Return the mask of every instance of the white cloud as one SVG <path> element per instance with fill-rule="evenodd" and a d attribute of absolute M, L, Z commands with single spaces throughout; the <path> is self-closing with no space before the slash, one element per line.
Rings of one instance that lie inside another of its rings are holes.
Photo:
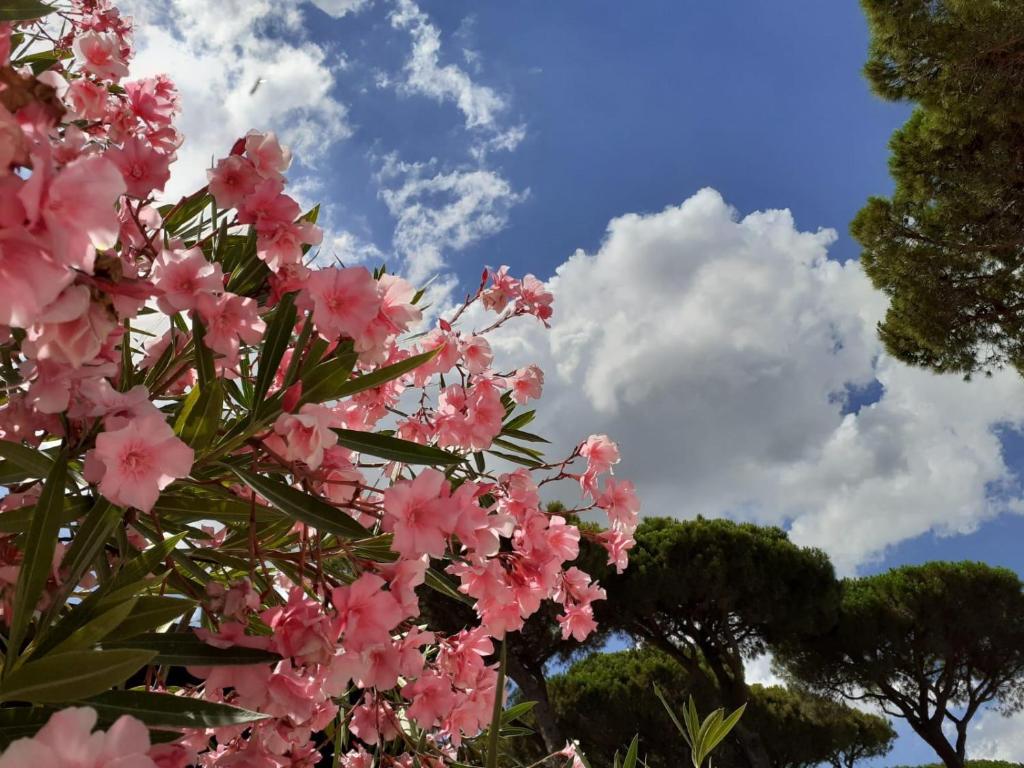
<path fill-rule="evenodd" d="M 128 4 L 137 18 L 134 77 L 169 72 L 181 91 L 184 111 L 177 124 L 186 137 L 165 196 L 170 200 L 205 184 L 205 171 L 213 157 L 226 155 L 234 140 L 252 128 L 277 131 L 302 162 L 313 163 L 332 143 L 350 135 L 345 106 L 332 95 L 336 74 L 344 65 L 343 59 L 333 63 L 321 47 L 302 38 L 302 16 L 297 2 L 272 3 L 265 0 L 236 0 L 215 4 L 191 0 L 174 0 L 166 8 L 138 2 Z"/>
<path fill-rule="evenodd" d="M 768 211 L 739 218 L 714 190 L 703 190 L 679 206 L 649 215 L 630 214 L 611 221 L 605 241 L 596 254 L 577 253 L 559 267 L 550 284 L 556 296 L 553 330 L 513 324 L 499 341 L 518 363 L 536 359 L 550 373 L 538 431 L 554 437 L 563 448 L 592 432 L 607 432 L 620 441 L 624 457 L 621 473 L 637 481 L 647 513 L 686 517 L 727 514 L 768 523 L 789 524 L 795 541 L 826 548 L 841 571 L 849 572 L 895 543 L 928 532 L 964 532 L 1004 510 L 1020 508 L 1019 495 L 993 427 L 1024 422 L 1024 384 L 1013 373 L 968 383 L 899 365 L 883 355 L 874 328 L 886 305 L 854 261 L 841 264 L 826 257 L 834 232 L 800 233 L 788 211 Z M 846 386 L 865 386 L 877 378 L 886 387 L 880 402 L 843 416 Z"/>
<path fill-rule="evenodd" d="M 968 743 L 968 752 L 971 759 L 983 759 L 1017 761 L 1024 759 L 1024 713 L 1006 717 L 994 710 L 987 710 L 972 728 Z"/>
<path fill-rule="evenodd" d="M 326 13 L 339 18 L 349 13 L 359 13 L 371 4 L 373 0 L 311 0 L 312 3 Z"/>
<path fill-rule="evenodd" d="M 380 196 L 395 219 L 394 246 L 404 260 L 408 277 L 415 282 L 423 281 L 446 267 L 445 252 L 461 250 L 501 230 L 507 223 L 510 208 L 524 199 L 528 192 L 517 192 L 497 172 L 481 168 L 456 170 L 444 172 L 435 169 L 436 163 L 405 163 L 391 156 L 385 158 L 378 178 L 381 185 Z"/>
<path fill-rule="evenodd" d="M 439 30 L 413 0 L 398 0 L 396 9 L 390 17 L 393 27 L 409 31 L 413 41 L 412 49 L 405 67 L 406 77 L 401 86 L 405 91 L 428 96 L 440 102 L 454 102 L 464 116 L 466 128 L 487 128 L 494 125 L 498 114 L 506 108 L 505 100 L 489 87 L 475 83 L 467 72 L 454 64 L 440 65 L 441 35 Z"/>
<path fill-rule="evenodd" d="M 981 759 L 1019 761 L 1024 757 L 1024 715 L 1019 714 L 1008 717 L 1002 715 L 996 711 L 990 710 L 984 714 L 973 728 L 969 743 L 969 758 L 977 760 Z"/>

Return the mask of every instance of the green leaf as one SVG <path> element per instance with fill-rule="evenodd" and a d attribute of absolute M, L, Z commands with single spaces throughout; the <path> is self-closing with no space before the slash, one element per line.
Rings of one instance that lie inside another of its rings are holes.
<path fill-rule="evenodd" d="M 622 768 L 636 768 L 638 756 L 638 751 L 639 737 L 637 733 L 634 737 L 628 749 L 624 760 L 622 764 Z"/>
<path fill-rule="evenodd" d="M 234 497 L 209 496 L 186 493 L 165 493 L 158 499 L 153 511 L 162 518 L 184 523 L 206 520 L 213 520 L 230 525 L 249 523 L 251 511 L 250 502 Z M 257 523 L 273 522 L 282 519 L 279 512 L 258 503 L 255 508 L 255 519 Z M 1 524 L 7 513 L 0 516 Z"/>
<path fill-rule="evenodd" d="M 268 391 L 287 348 L 293 332 L 297 316 L 295 305 L 296 293 L 288 293 L 283 296 L 276 308 L 273 320 L 268 324 L 259 358 L 258 370 L 253 398 L 253 403 L 261 403 Z M 255 419 L 255 407 L 252 412 Z"/>
<path fill-rule="evenodd" d="M 80 702 L 97 710 L 101 720 L 112 721 L 125 714 L 135 717 L 149 727 L 158 728 L 218 728 L 254 722 L 269 717 L 264 714 L 224 704 L 170 694 L 136 690 L 112 690 Z"/>
<path fill-rule="evenodd" d="M 0 533 L 22 533 L 27 531 L 35 514 L 35 504 L 6 511 L 0 516 Z M 88 509 L 90 505 L 90 499 L 83 497 L 70 498 L 65 497 L 63 510 L 60 519 L 61 525 L 65 525 L 81 517 Z"/>
<path fill-rule="evenodd" d="M 312 369 L 302 378 L 302 394 L 300 404 L 319 403 L 337 400 L 343 396 L 348 382 L 357 359 L 356 353 L 351 351 L 343 351 Z"/>
<path fill-rule="evenodd" d="M 339 444 L 353 451 L 391 461 L 417 465 L 453 465 L 466 461 L 463 457 L 431 446 L 427 446 L 382 434 L 339 428 L 332 430 L 339 436 Z"/>
<path fill-rule="evenodd" d="M 378 387 L 403 375 L 421 366 L 436 357 L 442 351 L 443 345 L 427 352 L 412 356 L 401 361 L 348 381 L 337 396 L 346 397 L 368 389 Z"/>
<path fill-rule="evenodd" d="M 175 423 L 175 431 L 183 441 L 193 448 L 202 448 L 208 445 L 216 434 L 221 422 L 223 403 L 223 391 L 219 380 L 213 379 L 205 384 L 193 388 L 182 405 Z"/>
<path fill-rule="evenodd" d="M 122 683 L 156 656 L 155 651 L 131 649 L 72 651 L 47 656 L 28 662 L 8 675 L 0 687 L 0 701 L 25 701 L 33 703 L 64 703 L 70 700 L 91 697 Z"/>
<path fill-rule="evenodd" d="M 534 409 L 520 414 L 504 424 L 503 431 L 513 431 L 518 430 L 532 422 L 535 418 L 536 412 Z"/>
<path fill-rule="evenodd" d="M 12 659 L 18 654 L 29 623 L 41 596 L 51 570 L 64 506 L 64 489 L 67 465 L 63 451 L 53 463 L 36 506 L 27 537 L 13 602 L 13 614 L 7 647 L 7 662 L 5 672 L 10 672 Z"/>
<path fill-rule="evenodd" d="M 97 596 L 104 600 L 112 593 L 134 583 L 155 572 L 181 541 L 186 533 L 180 533 L 165 539 L 149 548 L 122 565 L 115 578 L 102 587 Z"/>
<path fill-rule="evenodd" d="M 372 533 L 365 528 L 343 511 L 331 506 L 320 499 L 280 482 L 236 468 L 232 468 L 233 472 L 247 485 L 287 515 L 302 522 L 313 526 L 321 531 L 335 534 L 350 539 L 363 539 L 372 537 Z"/>
<path fill-rule="evenodd" d="M 122 519 L 124 510 L 99 497 L 78 529 L 62 560 L 61 567 L 65 574 L 62 588 L 58 593 L 56 603 L 62 604 L 70 592 L 78 583 L 104 545 L 109 540 L 115 529 Z"/>
<path fill-rule="evenodd" d="M 4 440 L 0 440 L 0 457 L 5 458 L 4 466 L 8 465 L 24 473 L 25 478 L 40 478 L 47 477 L 54 463 L 52 459 L 44 453 L 17 443 Z"/>
<path fill-rule="evenodd" d="M 109 634 L 122 623 L 135 606 L 136 598 L 130 598 L 101 614 L 71 634 L 52 650 L 55 654 L 70 651 L 90 648 Z"/>
<path fill-rule="evenodd" d="M 195 603 L 191 600 L 167 596 L 143 596 L 138 598 L 134 607 L 123 622 L 107 635 L 110 640 L 115 640 L 129 638 L 160 628 L 177 619 L 186 612 L 195 609 Z"/>
<path fill-rule="evenodd" d="M 6 707 L 0 709 L 0 749 L 6 748 L 12 741 L 22 738 L 31 738 L 49 719 L 56 710 L 48 707 Z"/>
<path fill-rule="evenodd" d="M 163 206 L 160 214 L 165 217 L 163 221 L 163 229 L 169 233 L 173 234 L 203 211 L 211 203 L 212 199 L 205 187 L 189 196 L 181 198 L 178 203 L 172 206 Z"/>
<path fill-rule="evenodd" d="M 500 642 L 499 663 L 491 722 L 489 729 L 487 741 L 486 768 L 498 768 L 498 746 L 501 726 L 507 662 L 507 638 Z"/>
<path fill-rule="evenodd" d="M 0 22 L 13 21 L 26 21 L 41 18 L 53 12 L 57 8 L 35 0 L 5 0 L 0 6 Z"/>
<path fill-rule="evenodd" d="M 274 663 L 280 661 L 280 656 L 264 650 L 242 647 L 218 648 L 207 644 L 191 633 L 149 633 L 126 639 L 102 641 L 104 649 L 145 649 L 156 653 L 152 663 L 164 665 L 187 666 L 235 666 Z"/>
<path fill-rule="evenodd" d="M 537 703 L 536 701 L 524 701 L 506 709 L 502 714 L 502 724 L 504 725 L 524 716 L 534 709 Z"/>
<path fill-rule="evenodd" d="M 457 587 L 443 574 L 431 567 L 426 571 L 425 578 L 425 584 L 430 588 L 450 598 L 458 601 L 470 606 L 474 605 L 473 599 L 459 591 Z"/>
<path fill-rule="evenodd" d="M 193 318 L 193 346 L 194 360 L 200 389 L 209 386 L 215 379 L 215 370 L 212 352 L 205 343 L 205 328 L 197 312 Z"/>

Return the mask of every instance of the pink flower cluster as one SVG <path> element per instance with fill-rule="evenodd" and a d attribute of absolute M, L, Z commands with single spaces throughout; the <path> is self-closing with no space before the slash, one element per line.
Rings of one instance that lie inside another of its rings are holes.
<path fill-rule="evenodd" d="M 634 486 L 613 476 L 620 452 L 608 437 L 595 434 L 557 462 L 515 442 L 532 415 L 515 409 L 541 397 L 545 374 L 537 367 L 497 368 L 488 334 L 514 318 L 532 316 L 547 326 L 554 297 L 536 277 L 514 278 L 507 267 L 485 272 L 479 288 L 462 306 L 426 324 L 415 287 L 400 277 L 356 267 L 317 267 L 307 252 L 322 241 L 322 232 L 285 191 L 291 156 L 273 133 L 250 131 L 209 172 L 208 187 L 170 207 L 157 202 L 182 139 L 172 124 L 180 105 L 167 77 L 130 81 L 131 26 L 107 0 L 72 0 L 61 48 L 74 52 L 38 76 L 10 65 L 11 28 L 0 24 L 0 65 L 15 85 L 0 93 L 0 349 L 9 395 L 0 408 L 0 439 L 33 449 L 59 444 L 69 458 L 69 487 L 77 498 L 101 497 L 126 510 L 118 542 L 105 550 L 110 563 L 165 536 L 160 500 L 191 498 L 217 522 L 174 519 L 184 537 L 167 563 L 167 587 L 203 597 L 199 639 L 216 648 L 258 648 L 281 657 L 274 663 L 189 669 L 203 684 L 184 687 L 180 696 L 236 705 L 268 716 L 256 723 L 186 732 L 176 742 L 150 747 L 143 726 L 127 718 L 94 734 L 95 712 L 63 710 L 34 739 L 18 741 L 0 756 L 0 768 L 32 763 L 80 768 L 304 768 L 318 763 L 318 735 L 339 718 L 358 742 L 340 761 L 354 768 L 371 768 L 377 747 L 421 731 L 420 749 L 389 757 L 394 764 L 440 766 L 489 724 L 498 689 L 494 642 L 521 628 L 546 600 L 559 604 L 561 635 L 582 640 L 594 630 L 593 605 L 605 592 L 574 564 L 585 536 L 604 548 L 618 570 L 626 566 L 639 511 Z M 309 524 L 301 513 L 267 533 L 256 517 L 292 514 L 277 495 L 238 483 L 243 468 L 361 523 L 382 557 Z M 417 592 L 429 579 L 447 579 L 474 603 L 478 624 L 448 636 L 423 625 Z M 447 470 L 417 468 L 352 441 L 350 429 L 448 452 Z M 0 589 L 6 621 L 22 558 L 17 538 L 0 538 Z M 580 486 L 582 503 L 563 515 L 549 512 L 541 488 L 558 480 Z M 348 398 L 312 397 L 310 382 L 322 371 L 333 387 L 373 374 L 372 383 Z M 37 502 L 42 485 L 32 477 L 8 484 L 0 514 Z M 261 372 L 274 321 L 295 307 L 274 330 L 285 342 L 277 370 Z M 40 608 L 68 577 L 61 544 Z M 489 326 L 473 330 L 460 326 L 474 302 L 495 315 Z M 582 533 L 575 516 L 598 511 L 608 519 L 606 532 Z M 216 214 L 201 227 L 184 214 L 198 200 Z M 90 591 L 103 577 L 103 566 L 67 586 Z M 201 436 L 193 416 L 212 406 L 214 429 Z M 503 463 L 500 472 L 485 467 L 484 453 Z M 231 506 L 233 519 L 218 520 L 218 504 Z M 238 524 L 238 506 L 252 514 L 247 526 Z M 411 369 L 406 360 L 428 353 L 429 360 Z M 180 571 L 178 556 L 201 553 Z M 251 263 L 238 264 L 249 243 Z M 270 382 L 256 398 L 256 381 Z"/>

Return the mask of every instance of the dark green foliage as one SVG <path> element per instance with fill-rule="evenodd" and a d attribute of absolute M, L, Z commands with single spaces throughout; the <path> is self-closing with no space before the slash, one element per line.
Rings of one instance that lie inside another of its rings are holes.
<path fill-rule="evenodd" d="M 596 604 L 599 622 L 644 640 L 672 657 L 693 679 L 703 675 L 721 693 L 712 708 L 736 709 L 750 698 L 744 676 L 744 661 L 758 655 L 778 641 L 821 632 L 833 624 L 839 589 L 830 563 L 822 552 L 793 545 L 783 530 L 716 520 L 681 521 L 663 518 L 646 518 L 638 529 L 630 566 L 623 575 L 610 574 L 603 583 L 608 592 L 608 601 Z M 757 734 L 743 720 L 735 731 L 751 768 L 768 768 L 768 758 Z"/>
<path fill-rule="evenodd" d="M 877 702 L 891 714 L 905 719 L 950 768 L 962 768 L 966 750 L 966 737 L 971 720 L 985 703 L 996 702 L 1008 710 L 1019 708 L 1024 667 L 1024 595 L 1021 582 L 1014 572 L 977 563 L 939 563 L 902 567 L 876 576 L 844 582 L 838 624 L 827 635 L 782 647 L 777 658 L 798 678 L 821 690 Z M 951 741 L 945 732 L 944 724 L 954 735 Z"/>
<path fill-rule="evenodd" d="M 967 375 L 1009 364 L 1024 369 L 1024 222 L 1024 4 L 1015 0 L 861 0 L 871 28 L 871 50 L 865 72 L 875 91 L 885 99 L 916 101 L 919 106 L 907 124 L 892 136 L 890 167 L 896 186 L 891 198 L 873 197 L 852 223 L 851 232 L 864 248 L 861 261 L 872 282 L 892 299 L 879 333 L 890 353 L 908 363 Z"/>
<path fill-rule="evenodd" d="M 714 708 L 719 693 L 707 677 L 692 678 L 670 657 L 648 646 L 636 649 L 614 653 L 597 653 L 573 665 L 568 671 L 549 680 L 551 702 L 561 729 L 577 738 L 594 768 L 611 767 L 613 754 L 638 733 L 640 737 L 640 755 L 651 768 L 674 768 L 685 763 L 688 749 L 652 690 L 656 682 L 676 712 L 681 711 L 692 694 L 701 712 Z M 849 768 L 862 759 L 887 754 L 895 735 L 886 720 L 819 697 L 777 687 L 751 686 L 751 698 L 741 721 L 762 736 L 771 768 L 805 768 L 827 762 L 841 768 Z M 730 735 L 715 752 L 712 764 L 721 768 L 741 768 L 747 764 L 739 743 Z"/>

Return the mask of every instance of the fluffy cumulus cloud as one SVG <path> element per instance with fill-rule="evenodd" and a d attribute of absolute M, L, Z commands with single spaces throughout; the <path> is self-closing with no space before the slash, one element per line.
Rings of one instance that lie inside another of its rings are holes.
<path fill-rule="evenodd" d="M 579 429 L 612 433 L 623 445 L 627 474 L 640 488 L 647 513 L 683 517 L 723 515 L 790 526 L 794 540 L 826 549 L 844 573 L 883 553 L 888 545 L 931 531 L 964 533 L 998 512 L 1019 507 L 1017 485 L 1003 458 L 996 427 L 1024 421 L 1024 385 L 1012 374 L 969 383 L 901 366 L 883 355 L 874 328 L 886 305 L 854 261 L 841 264 L 826 257 L 833 231 L 800 232 L 788 211 L 759 212 L 741 218 L 715 191 L 706 188 L 679 206 L 648 215 L 627 214 L 612 221 L 598 253 L 576 252 L 549 283 L 557 298 L 552 331 L 514 329 L 500 340 L 510 354 L 544 363 L 549 373 L 541 430 L 564 445 L 580 439 Z M 881 399 L 858 410 L 850 394 L 881 382 Z"/>
<path fill-rule="evenodd" d="M 507 107 L 504 99 L 489 87 L 476 83 L 465 70 L 453 63 L 441 65 L 441 32 L 413 0 L 398 0 L 391 16 L 391 24 L 398 29 L 407 30 L 413 42 L 401 86 L 404 91 L 428 96 L 440 102 L 453 102 L 464 116 L 468 128 L 489 128 L 495 124 L 498 114 Z"/>
<path fill-rule="evenodd" d="M 983 715 L 973 727 L 969 741 L 969 758 L 974 759 L 982 759 L 1019 761 L 1024 754 L 1024 713 L 1006 717 L 991 709 Z"/>
<path fill-rule="evenodd" d="M 350 134 L 345 106 L 332 95 L 341 59 L 330 60 L 326 51 L 304 38 L 301 4 L 266 0 L 230 0 L 213 4 L 196 0 L 172 0 L 164 5 L 135 1 L 124 4 L 137 17 L 137 51 L 133 71 L 137 76 L 170 72 L 182 93 L 183 113 L 178 125 L 187 138 L 165 197 L 172 199 L 203 184 L 212 154 L 225 154 L 234 140 L 251 128 L 277 131 L 303 161 L 313 163 L 328 146 Z M 361 3 L 322 0 L 319 4 L 324 10 L 340 15 L 344 9 L 357 10 Z"/>
<path fill-rule="evenodd" d="M 494 171 L 482 168 L 443 171 L 436 169 L 436 163 L 405 163 L 392 156 L 385 159 L 378 177 L 381 185 L 381 197 L 395 220 L 394 247 L 404 261 L 404 267 L 410 279 L 420 283 L 446 267 L 445 252 L 459 251 L 500 230 L 506 226 L 510 209 L 524 198 L 527 192 L 516 192 L 506 180 Z"/>
<path fill-rule="evenodd" d="M 341 17 L 350 13 L 358 13 L 371 5 L 372 0 L 311 0 L 312 3 L 326 13 L 335 17 Z"/>

